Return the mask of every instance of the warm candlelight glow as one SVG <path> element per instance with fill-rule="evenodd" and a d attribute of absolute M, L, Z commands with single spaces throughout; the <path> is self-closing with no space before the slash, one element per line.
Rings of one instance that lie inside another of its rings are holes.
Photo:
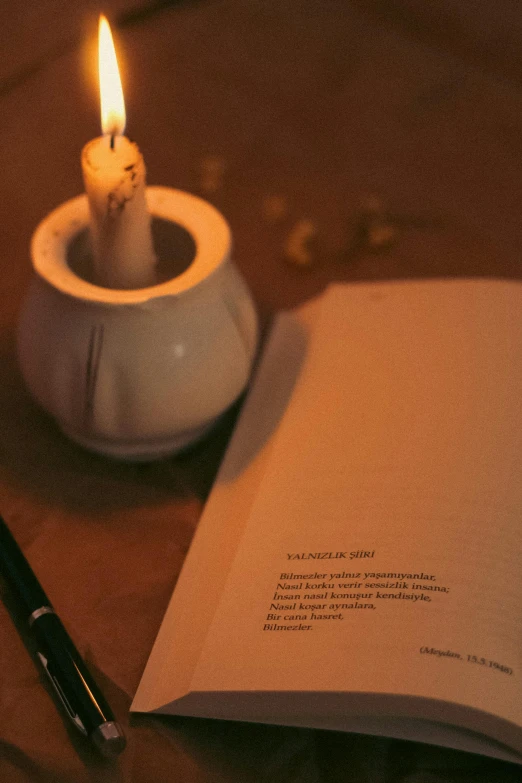
<path fill-rule="evenodd" d="M 123 93 L 116 55 L 112 36 L 109 24 L 106 18 L 102 15 L 99 22 L 99 42 L 98 59 L 100 90 L 102 132 L 112 137 L 123 134 L 126 119 Z"/>

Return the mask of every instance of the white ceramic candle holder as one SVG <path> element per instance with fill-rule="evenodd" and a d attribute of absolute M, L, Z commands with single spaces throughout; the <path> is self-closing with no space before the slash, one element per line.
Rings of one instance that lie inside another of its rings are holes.
<path fill-rule="evenodd" d="M 248 381 L 256 349 L 258 329 L 254 305 L 246 285 L 230 258 L 231 240 L 229 226 L 214 206 L 190 194 L 163 187 L 148 187 L 146 200 L 155 225 L 178 228 L 185 239 L 185 269 L 166 280 L 148 288 L 132 290 L 110 289 L 91 284 L 82 275 L 81 243 L 89 224 L 88 202 L 84 195 L 63 204 L 39 223 L 32 240 L 31 253 L 35 274 L 19 319 L 18 340 L 19 363 L 27 386 L 39 405 L 54 417 L 65 434 L 88 449 L 128 460 L 149 460 L 173 453 L 200 439 L 242 392 Z"/>

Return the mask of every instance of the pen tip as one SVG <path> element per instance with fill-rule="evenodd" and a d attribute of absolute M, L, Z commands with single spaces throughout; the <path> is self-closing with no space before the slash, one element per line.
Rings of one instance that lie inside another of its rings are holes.
<path fill-rule="evenodd" d="M 122 752 L 126 745 L 126 738 L 120 725 L 114 721 L 109 721 L 96 728 L 90 737 L 102 755 L 107 758 L 113 758 Z"/>

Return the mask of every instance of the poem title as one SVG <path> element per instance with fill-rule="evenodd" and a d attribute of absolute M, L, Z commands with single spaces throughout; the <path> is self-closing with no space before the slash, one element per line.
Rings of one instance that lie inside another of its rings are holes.
<path fill-rule="evenodd" d="M 375 550 L 356 550 L 349 552 L 345 551 L 335 552 L 312 552 L 290 553 L 286 553 L 287 560 L 305 560 L 344 559 L 373 558 L 375 554 Z"/>

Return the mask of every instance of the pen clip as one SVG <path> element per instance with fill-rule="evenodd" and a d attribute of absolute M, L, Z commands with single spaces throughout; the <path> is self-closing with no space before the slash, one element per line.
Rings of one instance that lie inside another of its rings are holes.
<path fill-rule="evenodd" d="M 74 712 L 57 679 L 49 670 L 48 661 L 43 654 L 38 651 L 36 652 L 42 665 L 50 681 L 68 716 L 78 730 L 87 737 L 87 731 L 79 716 Z"/>

